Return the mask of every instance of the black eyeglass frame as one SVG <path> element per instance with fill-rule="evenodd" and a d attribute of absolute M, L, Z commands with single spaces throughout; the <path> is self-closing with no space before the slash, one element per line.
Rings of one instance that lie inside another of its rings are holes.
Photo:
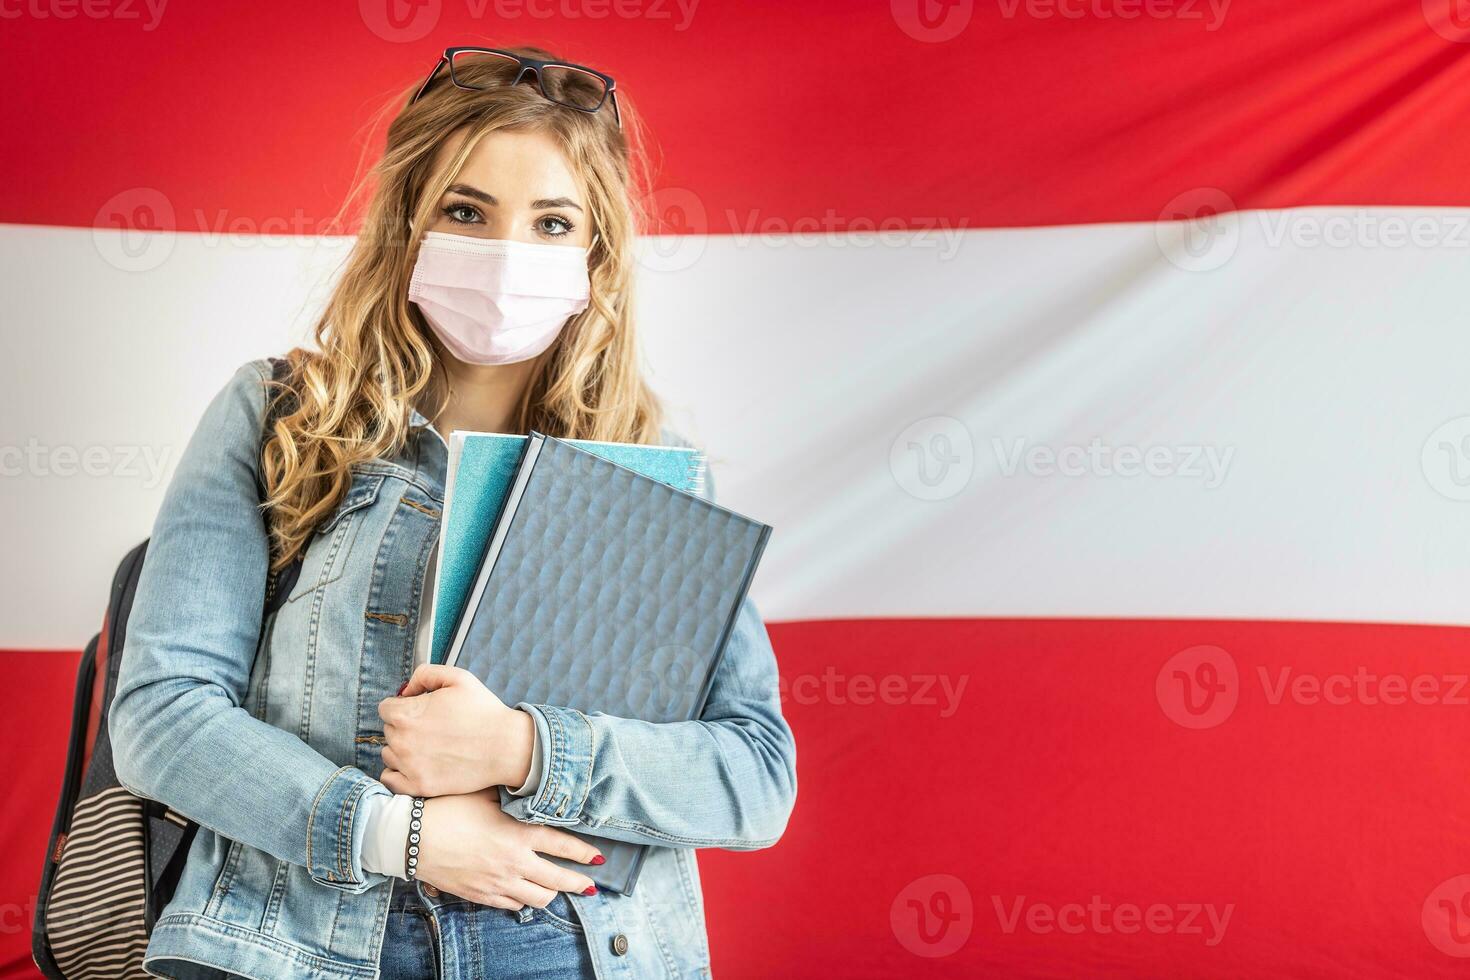
<path fill-rule="evenodd" d="M 452 84 L 464 90 L 478 90 L 484 87 L 462 83 L 457 77 L 454 68 L 454 58 L 461 53 L 489 54 L 509 59 L 519 66 L 511 85 L 519 84 L 529 73 L 533 75 L 543 96 L 553 103 L 589 113 L 596 113 L 611 99 L 616 124 L 621 128 L 621 120 L 616 95 L 616 82 L 613 77 L 583 65 L 567 62 L 530 59 L 506 50 L 470 46 L 446 48 L 425 80 L 409 103 L 411 105 L 421 97 L 443 68 L 447 65 Z M 547 68 L 558 68 L 585 73 L 599 79 L 604 85 L 603 95 L 596 106 L 589 107 L 574 104 L 555 97 L 548 90 L 541 70 Z"/>

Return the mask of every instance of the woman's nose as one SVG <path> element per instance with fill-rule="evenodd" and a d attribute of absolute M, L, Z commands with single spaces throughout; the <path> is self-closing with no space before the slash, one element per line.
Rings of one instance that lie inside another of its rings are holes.
<path fill-rule="evenodd" d="M 492 239 L 534 243 L 538 241 L 531 226 L 531 219 L 525 216 L 519 217 L 497 217 L 488 220 L 481 230 L 483 237 Z"/>

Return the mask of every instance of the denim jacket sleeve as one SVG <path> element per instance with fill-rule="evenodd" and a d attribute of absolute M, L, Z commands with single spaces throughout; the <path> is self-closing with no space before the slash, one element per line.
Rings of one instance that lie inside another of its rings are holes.
<path fill-rule="evenodd" d="M 157 517 L 132 609 L 109 727 L 119 781 L 131 791 L 166 804 L 214 832 L 303 867 L 322 885 L 357 893 L 384 879 L 363 872 L 361 855 L 365 825 L 363 800 L 374 795 L 392 796 L 382 784 L 355 767 L 336 765 L 295 735 L 256 718 L 243 707 L 260 635 L 268 561 L 268 541 L 258 504 L 257 471 L 269 368 L 267 361 L 245 364 L 211 403 L 182 456 Z"/>
<path fill-rule="evenodd" d="M 777 667 L 769 637 L 751 598 L 741 607 L 700 718 L 689 722 L 653 723 L 549 705 L 519 704 L 533 716 L 541 749 L 541 781 L 533 796 L 510 798 L 503 809 L 520 820 L 588 831 L 610 838 L 664 846 L 754 849 L 772 845 L 784 832 L 796 795 L 795 748 L 792 733 L 781 712 Z M 713 500 L 713 483 L 706 480 L 705 496 Z"/>

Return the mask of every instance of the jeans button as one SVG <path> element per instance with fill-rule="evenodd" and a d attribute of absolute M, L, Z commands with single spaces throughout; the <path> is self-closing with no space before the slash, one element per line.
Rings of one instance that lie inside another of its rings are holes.
<path fill-rule="evenodd" d="M 627 953 L 629 944 L 626 935 L 619 933 L 612 938 L 611 943 L 611 949 L 615 956 L 622 956 Z"/>
<path fill-rule="evenodd" d="M 424 883 L 422 887 L 425 895 L 432 898 L 437 898 L 440 894 L 439 890 L 434 886 Z"/>

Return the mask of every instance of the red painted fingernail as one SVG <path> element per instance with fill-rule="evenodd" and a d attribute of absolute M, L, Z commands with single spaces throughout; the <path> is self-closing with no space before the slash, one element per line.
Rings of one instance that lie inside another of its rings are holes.
<path fill-rule="evenodd" d="M 403 685 L 398 689 L 397 696 L 403 696 L 405 691 L 408 686 L 409 682 L 405 681 Z"/>
<path fill-rule="evenodd" d="M 581 893 L 585 896 L 592 896 L 597 894 L 597 889 L 595 885 L 591 885 Z"/>
<path fill-rule="evenodd" d="M 589 862 L 593 865 L 600 865 L 604 864 L 606 859 L 602 854 L 598 854 Z"/>

